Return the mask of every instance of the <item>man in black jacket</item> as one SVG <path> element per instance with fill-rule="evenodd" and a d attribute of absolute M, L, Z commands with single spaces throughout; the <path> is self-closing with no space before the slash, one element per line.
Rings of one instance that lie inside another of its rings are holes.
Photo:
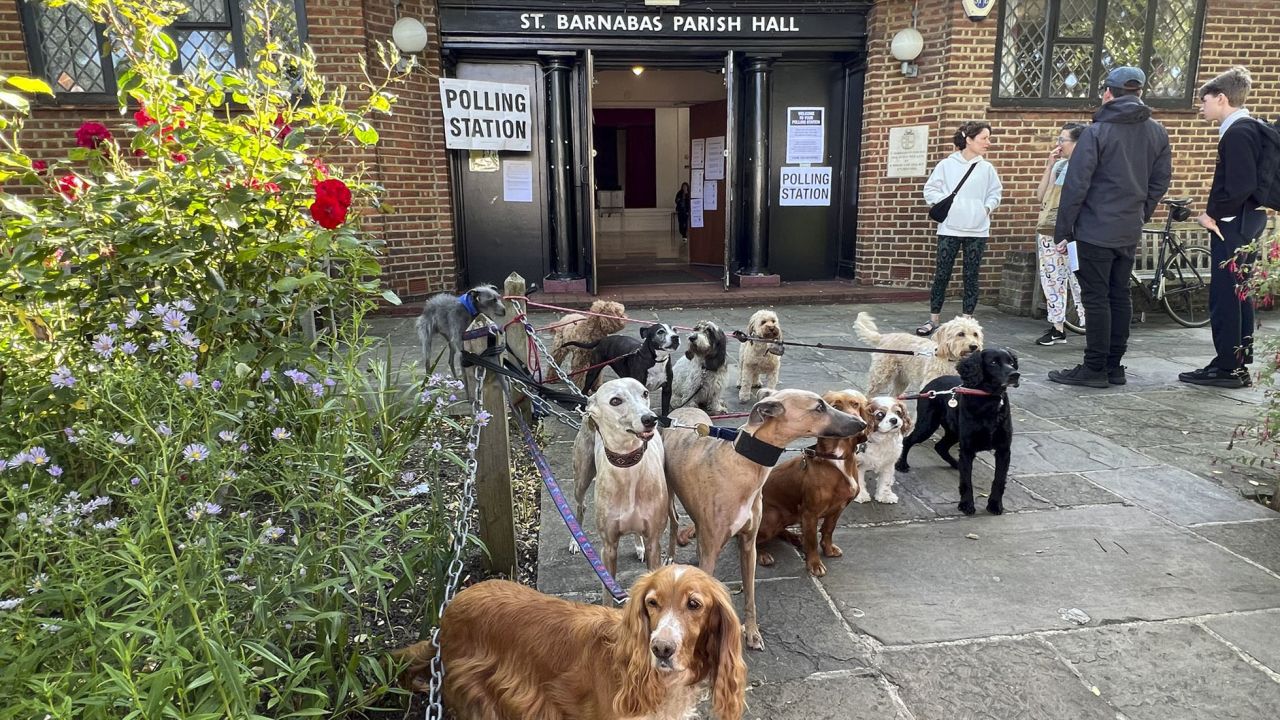
<path fill-rule="evenodd" d="M 1075 241 L 1079 281 L 1087 324 L 1083 363 L 1071 369 L 1050 371 L 1048 378 L 1057 383 L 1102 388 L 1126 383 L 1124 369 L 1120 362 L 1126 350 L 1132 314 L 1129 280 L 1143 226 L 1152 216 L 1158 202 L 1168 188 L 1171 176 L 1171 153 L 1167 132 L 1151 118 L 1151 110 L 1139 99 L 1146 79 L 1139 67 L 1119 67 L 1111 71 L 1104 82 L 1103 104 L 1079 139 L 1071 158 L 1062 190 L 1055 232 L 1057 240 Z"/>
<path fill-rule="evenodd" d="M 1215 171 L 1205 213 L 1198 218 L 1200 224 L 1212 232 L 1209 310 L 1216 355 L 1206 368 L 1179 374 L 1179 380 L 1192 384 L 1231 388 L 1252 385 L 1246 365 L 1252 360 L 1254 321 L 1252 300 L 1237 290 L 1248 282 L 1248 269 L 1254 264 L 1255 254 L 1240 251 L 1260 236 L 1266 224 L 1266 215 L 1255 199 L 1260 183 L 1258 166 L 1262 153 L 1262 127 L 1244 107 L 1251 85 L 1250 73 L 1244 67 L 1234 67 L 1200 87 L 1201 110 L 1205 119 L 1218 124 L 1219 138 Z"/>

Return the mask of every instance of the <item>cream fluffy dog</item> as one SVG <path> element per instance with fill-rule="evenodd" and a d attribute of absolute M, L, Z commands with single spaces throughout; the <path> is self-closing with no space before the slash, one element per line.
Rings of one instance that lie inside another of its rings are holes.
<path fill-rule="evenodd" d="M 892 489 L 896 478 L 894 465 L 901 454 L 904 436 L 910 432 L 913 424 L 911 417 L 904 403 L 892 396 L 879 396 L 871 400 L 868 409 L 869 432 L 865 446 L 856 456 L 863 481 L 853 501 L 864 504 L 873 498 L 868 489 L 871 474 L 876 475 L 876 488 L 874 499 L 880 503 L 893 504 L 899 499 Z"/>
<path fill-rule="evenodd" d="M 984 339 L 982 327 L 975 319 L 959 316 L 944 323 L 929 337 L 923 338 L 905 333 L 880 333 L 872 317 L 867 312 L 859 312 L 853 327 L 861 341 L 882 349 L 921 351 L 933 351 L 933 357 L 874 353 L 868 373 L 866 394 L 871 397 L 887 394 L 898 395 L 909 389 L 917 389 L 936 377 L 956 374 L 955 363 L 973 352 L 982 351 Z"/>
<path fill-rule="evenodd" d="M 607 316 L 584 315 L 575 313 L 564 316 L 559 324 L 553 331 L 553 342 L 550 349 L 553 359 L 567 373 L 572 373 L 591 364 L 591 350 L 565 346 L 566 342 L 575 341 L 589 344 L 622 330 L 627 323 L 622 319 L 626 313 L 625 307 L 620 303 L 614 301 L 598 300 L 591 305 L 591 312 Z M 580 374 L 571 376 L 574 383 L 581 386 L 584 381 L 584 375 Z M 555 376 L 548 379 L 555 380 Z"/>
<path fill-rule="evenodd" d="M 698 322 L 687 340 L 686 351 L 675 363 L 672 372 L 672 408 L 697 407 L 711 414 L 722 414 L 728 411 L 721 397 L 728 373 L 726 336 L 712 321 Z"/>
<path fill-rule="evenodd" d="M 763 398 L 775 391 L 778 383 L 781 361 L 785 345 L 756 341 L 748 341 L 740 344 L 738 349 L 739 389 L 738 400 L 745 404 L 756 399 L 752 394 L 752 390 L 759 389 L 758 397 Z M 782 341 L 782 332 L 777 314 L 770 310 L 759 310 L 750 317 L 746 332 L 748 336 Z"/>

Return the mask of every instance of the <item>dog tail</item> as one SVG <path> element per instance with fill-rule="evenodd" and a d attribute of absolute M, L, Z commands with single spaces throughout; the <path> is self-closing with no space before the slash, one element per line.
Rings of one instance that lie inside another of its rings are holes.
<path fill-rule="evenodd" d="M 862 342 L 875 346 L 879 346 L 883 337 L 873 319 L 867 312 L 863 311 L 858 313 L 853 327 L 857 335 Z"/>
<path fill-rule="evenodd" d="M 586 343 L 578 341 L 569 341 L 562 344 L 560 347 L 576 347 L 590 350 L 596 348 L 600 341 Z"/>
<path fill-rule="evenodd" d="M 407 690 L 418 692 L 428 692 L 429 688 L 431 672 L 431 663 L 436 653 L 434 646 L 428 639 L 403 648 L 393 650 L 389 653 L 394 662 L 403 667 L 398 680 L 401 687 Z"/>

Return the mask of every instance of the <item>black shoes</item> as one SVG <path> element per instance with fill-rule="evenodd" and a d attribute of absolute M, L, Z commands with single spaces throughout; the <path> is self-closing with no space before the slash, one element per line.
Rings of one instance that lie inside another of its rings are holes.
<path fill-rule="evenodd" d="M 1070 370 L 1056 370 L 1048 372 L 1048 379 L 1056 383 L 1105 389 L 1109 387 L 1109 373 L 1105 371 L 1099 371 L 1091 370 L 1082 365 L 1078 365 Z M 1120 367 L 1116 369 L 1121 371 L 1121 380 L 1123 371 Z"/>
<path fill-rule="evenodd" d="M 1125 385 L 1127 381 L 1125 372 L 1126 366 L 1121 365 L 1107 369 L 1107 379 L 1109 384 L 1114 385 Z"/>
<path fill-rule="evenodd" d="M 1036 340 L 1037 344 L 1043 346 L 1049 346 L 1057 344 L 1063 344 L 1067 343 L 1065 331 L 1060 331 L 1050 326 L 1046 333 Z"/>
<path fill-rule="evenodd" d="M 1231 371 L 1212 366 L 1191 371 L 1180 373 L 1178 379 L 1183 382 L 1196 385 L 1233 389 L 1249 387 L 1253 384 L 1247 368 L 1239 368 Z"/>

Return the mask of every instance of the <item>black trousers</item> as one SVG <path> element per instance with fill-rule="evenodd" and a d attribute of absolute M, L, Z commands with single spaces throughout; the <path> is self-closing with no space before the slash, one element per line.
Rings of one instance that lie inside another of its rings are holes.
<path fill-rule="evenodd" d="M 1110 248 L 1077 241 L 1077 253 L 1079 268 L 1076 272 L 1086 319 L 1086 347 L 1082 364 L 1089 370 L 1101 372 L 1119 366 L 1127 348 L 1132 312 L 1132 301 L 1130 293 L 1130 276 L 1135 260 L 1136 244 L 1120 248 Z"/>
<path fill-rule="evenodd" d="M 1248 283 L 1250 273 L 1245 268 L 1251 268 L 1256 259 L 1256 253 L 1246 253 L 1241 250 L 1261 235 L 1266 223 L 1266 213 L 1254 210 L 1237 216 L 1232 221 L 1219 224 L 1224 240 L 1210 239 L 1212 264 L 1210 279 L 1209 310 L 1216 356 L 1209 366 L 1228 371 L 1243 367 L 1252 361 L 1253 332 L 1255 327 L 1253 301 L 1247 297 L 1241 299 L 1238 288 Z M 1235 268 L 1222 266 L 1233 258 L 1236 262 Z"/>

